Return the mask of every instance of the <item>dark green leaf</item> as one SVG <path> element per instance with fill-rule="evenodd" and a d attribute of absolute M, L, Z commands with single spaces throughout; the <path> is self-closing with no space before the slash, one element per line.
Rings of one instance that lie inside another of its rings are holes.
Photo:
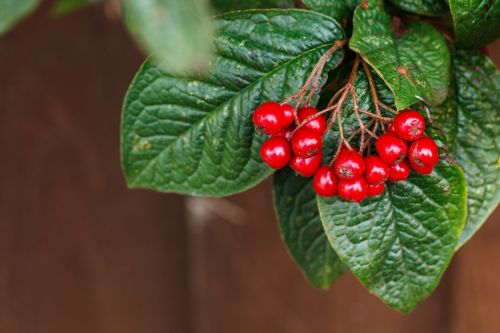
<path fill-rule="evenodd" d="M 452 92 L 448 100 L 442 106 L 430 109 L 435 123 L 441 126 L 448 138 L 450 150 L 465 172 L 468 188 L 468 216 L 466 225 L 459 241 L 459 246 L 463 245 L 482 225 L 500 202 L 500 170 L 497 163 L 500 155 L 500 74 L 493 63 L 486 57 L 476 51 L 464 52 L 456 52 L 452 58 Z"/>
<path fill-rule="evenodd" d="M 500 37 L 500 0 L 450 0 L 450 8 L 453 16 L 457 46 L 472 48 L 477 48 L 494 41 Z"/>
<path fill-rule="evenodd" d="M 316 11 L 321 12 L 334 18 L 346 28 L 348 24 L 351 21 L 355 7 L 359 4 L 360 0 L 301 0 L 309 9 Z"/>
<path fill-rule="evenodd" d="M 448 5 L 447 1 L 443 0 L 390 0 L 391 3 L 404 10 L 413 13 L 421 15 L 429 16 L 433 17 L 445 15 L 448 11 Z"/>
<path fill-rule="evenodd" d="M 138 40 L 142 46 L 163 68 L 175 73 L 192 72 L 198 69 L 204 69 L 208 64 L 213 47 L 212 42 L 213 25 L 207 0 L 122 0 L 123 8 L 127 25 L 130 31 Z"/>
<path fill-rule="evenodd" d="M 367 0 L 367 6 L 359 6 L 355 12 L 353 34 L 350 43 L 350 48 L 359 53 L 374 69 L 387 84 L 394 94 L 397 109 L 403 109 L 419 101 L 423 100 L 432 105 L 438 105 L 445 100 L 449 84 L 449 67 L 450 57 L 446 43 L 439 33 L 430 25 L 423 23 L 412 23 L 403 27 L 398 20 L 391 22 L 391 16 L 384 10 L 382 0 Z"/>
<path fill-rule="evenodd" d="M 87 6 L 96 4 L 100 2 L 100 0 L 59 0 L 55 5 L 53 9 L 53 14 L 56 16 L 60 16 L 68 14 L 82 8 Z"/>
<path fill-rule="evenodd" d="M 464 175 L 459 167 L 441 161 L 433 173 L 427 176 L 412 174 L 409 180 L 404 182 L 388 183 L 386 191 L 382 196 L 366 200 L 360 204 L 346 202 L 336 198 L 318 198 L 319 210 L 326 233 L 334 249 L 341 259 L 366 287 L 388 305 L 405 313 L 412 311 L 418 303 L 428 296 L 437 285 L 453 254 L 466 217 L 466 191 Z"/>
<path fill-rule="evenodd" d="M 8 30 L 15 24 L 33 11 L 37 6 L 40 2 L 40 0 L 0 0 L 0 35 L 4 33 Z"/>
<path fill-rule="evenodd" d="M 325 234 L 319 215 L 316 198 L 311 179 L 296 176 L 294 172 L 287 168 L 274 173 L 273 182 L 274 206 L 279 223 L 282 238 L 291 255 L 303 271 L 305 276 L 318 288 L 329 289 L 331 285 L 343 272 L 345 268 L 333 250 Z"/>
<path fill-rule="evenodd" d="M 236 0 L 211 0 L 212 3 L 215 9 L 221 12 L 231 11 L 244 9 L 267 8 L 288 8 L 293 7 L 295 1 L 291 0 Z"/>
<path fill-rule="evenodd" d="M 251 119 L 252 112 L 262 102 L 268 100 L 281 101 L 301 87 L 320 56 L 333 45 L 334 41 L 343 39 L 344 35 L 340 26 L 329 17 L 309 11 L 297 10 L 267 10 L 259 11 L 236 12 L 218 17 L 217 24 L 219 33 L 215 39 L 217 53 L 208 76 L 201 78 L 174 76 L 146 62 L 137 75 L 130 88 L 125 101 L 122 123 L 122 162 L 129 186 L 201 195 L 223 196 L 242 191 L 260 182 L 273 172 L 260 160 L 259 149 L 265 137 L 255 133 Z M 335 66 L 342 58 L 344 52 L 340 50 L 333 55 L 328 67 Z"/>

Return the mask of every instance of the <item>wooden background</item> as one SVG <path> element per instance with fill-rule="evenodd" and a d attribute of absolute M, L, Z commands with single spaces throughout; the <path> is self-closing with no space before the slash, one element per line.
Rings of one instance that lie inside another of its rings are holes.
<path fill-rule="evenodd" d="M 437 291 L 411 315 L 403 316 L 389 309 L 365 291 L 350 273 L 343 276 L 328 293 L 317 291 L 306 282 L 288 256 L 280 240 L 272 210 L 270 186 L 267 182 L 248 192 L 223 200 L 201 199 L 126 189 L 119 165 L 119 122 L 122 99 L 128 84 L 143 58 L 119 24 L 108 22 L 101 8 L 93 8 L 59 19 L 50 19 L 46 4 L 32 17 L 0 39 L 0 252 L 0 333 L 150 333 L 164 332 L 185 333 L 272 333 L 347 332 L 440 332 L 500 332 L 500 215 L 498 211 L 472 241 L 457 254 Z M 498 43 L 489 50 L 500 61 L 500 47 Z"/>

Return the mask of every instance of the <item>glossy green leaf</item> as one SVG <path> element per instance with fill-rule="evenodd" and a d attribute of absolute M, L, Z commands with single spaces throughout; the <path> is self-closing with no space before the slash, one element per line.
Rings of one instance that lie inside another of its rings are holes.
<path fill-rule="evenodd" d="M 245 9 L 268 8 L 288 8 L 293 7 L 295 1 L 291 0 L 236 0 L 210 0 L 216 10 L 223 12 Z"/>
<path fill-rule="evenodd" d="M 447 1 L 443 0 L 390 0 L 391 3 L 404 10 L 416 14 L 434 17 L 438 16 L 442 16 L 446 14 L 449 10 Z"/>
<path fill-rule="evenodd" d="M 80 9 L 84 7 L 96 4 L 100 2 L 100 0 L 59 0 L 54 6 L 52 11 L 55 16 L 60 16 L 68 14 Z"/>
<path fill-rule="evenodd" d="M 449 83 L 449 66 L 450 58 L 448 48 L 442 36 L 430 25 L 423 23 L 413 23 L 403 26 L 391 21 L 390 15 L 385 11 L 381 0 L 368 0 L 365 6 L 359 6 L 355 12 L 353 34 L 350 43 L 350 48 L 359 53 L 373 68 L 387 84 L 394 94 L 397 109 L 403 109 L 419 101 L 423 100 L 432 105 L 438 105 L 446 99 Z"/>
<path fill-rule="evenodd" d="M 206 68 L 213 50 L 212 40 L 213 24 L 207 0 L 123 0 L 122 2 L 127 26 L 132 34 L 136 37 L 141 45 L 147 53 L 151 53 L 153 57 L 163 68 L 176 73 L 192 72 Z"/>
<path fill-rule="evenodd" d="M 444 105 L 431 109 L 434 122 L 441 126 L 449 141 L 449 149 L 464 170 L 468 187 L 468 216 L 466 225 L 459 241 L 459 246 L 463 245 L 482 225 L 500 202 L 500 169 L 497 164 L 500 156 L 500 73 L 489 59 L 476 51 L 464 51 L 455 53 L 452 59 L 452 93 Z"/>
<path fill-rule="evenodd" d="M 450 7 L 453 17 L 457 47 L 477 48 L 492 42 L 500 37 L 500 0 L 450 0 Z"/>
<path fill-rule="evenodd" d="M 40 0 L 0 0 L 0 35 L 4 33 L 20 20 L 31 13 L 38 5 L 40 2 Z"/>
<path fill-rule="evenodd" d="M 348 24 L 351 21 L 355 7 L 359 4 L 360 0 L 301 0 L 310 10 L 321 12 L 334 18 L 346 28 Z"/>
<path fill-rule="evenodd" d="M 308 280 L 318 288 L 329 289 L 332 283 L 344 272 L 345 268 L 333 250 L 325 234 L 319 215 L 316 198 L 311 179 L 304 178 L 296 175 L 291 169 L 286 168 L 275 173 L 273 179 L 273 191 L 274 205 L 280 228 L 282 238 L 290 254 L 303 271 Z"/>
<path fill-rule="evenodd" d="M 412 311 L 418 303 L 428 296 L 437 285 L 453 254 L 466 217 L 466 191 L 464 175 L 459 167 L 441 161 L 432 174 L 427 176 L 414 174 L 405 182 L 388 182 L 385 193 L 381 196 L 365 200 L 361 204 L 349 203 L 337 198 L 318 198 L 319 211 L 327 235 L 334 249 L 341 259 L 362 283 L 373 293 L 389 306 L 405 313 Z"/>
<path fill-rule="evenodd" d="M 344 39 L 344 34 L 340 26 L 331 18 L 314 12 L 301 10 L 267 10 L 236 12 L 221 16 L 217 20 L 218 34 L 215 39 L 217 55 L 213 62 L 209 76 L 201 77 L 174 76 L 154 66 L 151 62 L 146 62 L 137 75 L 126 96 L 122 121 L 122 163 L 129 186 L 200 195 L 222 196 L 242 191 L 258 183 L 273 172 L 261 160 L 259 154 L 260 145 L 266 138 L 254 131 L 251 119 L 252 112 L 262 102 L 268 100 L 281 101 L 301 87 L 321 55 L 333 45 L 334 41 Z M 330 68 L 343 58 L 343 50 L 338 50 L 327 64 Z"/>

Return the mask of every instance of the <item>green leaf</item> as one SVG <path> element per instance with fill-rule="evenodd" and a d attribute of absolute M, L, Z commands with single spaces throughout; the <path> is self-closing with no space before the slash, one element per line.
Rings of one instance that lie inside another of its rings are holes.
<path fill-rule="evenodd" d="M 290 254 L 302 270 L 307 279 L 315 286 L 322 289 L 329 289 L 331 285 L 344 271 L 345 267 L 333 250 L 325 234 L 319 215 L 316 198 L 311 179 L 296 176 L 294 172 L 287 168 L 275 173 L 273 179 L 273 191 L 274 205 L 280 228 L 282 238 Z"/>
<path fill-rule="evenodd" d="M 444 105 L 430 109 L 434 122 L 441 126 L 449 141 L 450 150 L 465 172 L 468 188 L 468 216 L 466 225 L 459 241 L 459 246 L 463 245 L 482 225 L 500 202 L 500 169 L 498 165 L 500 154 L 500 73 L 489 59 L 476 51 L 464 51 L 455 53 L 452 59 L 452 93 Z"/>
<path fill-rule="evenodd" d="M 0 35 L 3 34 L 19 21 L 31 13 L 37 7 L 41 0 L 0 0 Z"/>
<path fill-rule="evenodd" d="M 318 198 L 319 211 L 327 235 L 334 249 L 341 259 L 367 288 L 389 306 L 405 313 L 412 311 L 418 303 L 428 296 L 437 285 L 453 254 L 466 217 L 466 191 L 464 175 L 459 167 L 441 161 L 433 173 L 427 176 L 412 174 L 407 182 L 387 183 L 387 189 L 382 196 L 365 200 L 362 204 L 349 203 L 337 198 Z"/>
<path fill-rule="evenodd" d="M 456 38 L 456 43 L 458 47 L 476 48 L 483 46 L 495 40 L 500 37 L 500 0 L 450 0 L 450 7 L 453 18 Z"/>
<path fill-rule="evenodd" d="M 332 17 L 335 19 L 345 27 L 351 21 L 355 7 L 359 4 L 360 0 L 301 0 L 309 9 L 323 13 Z"/>
<path fill-rule="evenodd" d="M 423 23 L 410 23 L 406 27 L 399 25 L 397 21 L 391 23 L 391 16 L 384 10 L 382 0 L 368 0 L 366 6 L 359 6 L 355 12 L 353 34 L 350 43 L 350 48 L 359 53 L 374 69 L 387 84 L 394 94 L 396 107 L 402 109 L 422 100 L 432 105 L 438 105 L 445 100 L 449 84 L 449 67 L 450 57 L 446 43 L 439 33 L 430 25 Z"/>
<path fill-rule="evenodd" d="M 260 8 L 288 8 L 293 7 L 295 1 L 291 0 L 244 0 L 246 1 L 238 0 L 211 0 L 214 7 L 217 11 L 223 12 L 253 8 L 251 9 Z"/>
<path fill-rule="evenodd" d="M 390 0 L 391 3 L 404 10 L 413 13 L 427 16 L 436 17 L 445 15 L 448 11 L 448 5 L 447 1 L 443 0 Z"/>
<path fill-rule="evenodd" d="M 59 0 L 54 6 L 52 11 L 55 16 L 62 16 L 73 12 L 87 6 L 93 5 L 99 3 L 100 0 Z"/>
<path fill-rule="evenodd" d="M 164 68 L 175 73 L 192 72 L 206 68 L 213 50 L 212 40 L 213 24 L 207 0 L 123 0 L 122 2 L 127 26 L 132 34 L 137 38 L 141 45 Z"/>
<path fill-rule="evenodd" d="M 251 117 L 254 109 L 265 100 L 282 101 L 301 87 L 318 60 L 336 41 L 345 38 L 342 29 L 332 18 L 310 11 L 296 10 L 265 10 L 236 12 L 221 16 L 217 20 L 218 34 L 215 39 L 217 53 L 208 76 L 199 78 L 173 75 L 156 67 L 149 61 L 144 64 L 130 87 L 126 97 L 122 119 L 122 164 L 130 187 L 141 187 L 162 191 L 201 195 L 222 196 L 242 191 L 255 185 L 271 174 L 272 170 L 261 161 L 259 154 L 260 145 L 266 138 L 254 132 Z M 343 57 L 343 50 L 338 50 L 328 63 L 329 68 L 337 64 Z"/>

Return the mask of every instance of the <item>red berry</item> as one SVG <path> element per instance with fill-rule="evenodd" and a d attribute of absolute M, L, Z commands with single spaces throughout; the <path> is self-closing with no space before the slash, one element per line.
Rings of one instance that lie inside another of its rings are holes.
<path fill-rule="evenodd" d="M 394 126 L 394 122 L 392 121 L 387 125 L 386 132 L 388 133 L 396 135 L 396 132 Z"/>
<path fill-rule="evenodd" d="M 367 187 L 367 196 L 371 197 L 380 195 L 384 192 L 385 188 L 385 187 L 384 183 L 381 183 L 377 184 L 368 184 Z"/>
<path fill-rule="evenodd" d="M 356 149 L 352 147 L 353 149 L 351 150 L 344 145 L 343 144 L 339 152 L 338 156 L 339 156 L 345 153 L 352 152 L 357 152 L 357 150 L 354 150 Z"/>
<path fill-rule="evenodd" d="M 297 156 L 292 156 L 290 163 L 290 167 L 297 173 L 307 178 L 313 176 L 320 165 L 322 160 L 322 153 L 320 152 L 308 158 L 304 158 Z"/>
<path fill-rule="evenodd" d="M 333 168 L 326 165 L 319 167 L 314 176 L 313 183 L 314 192 L 321 196 L 335 196 L 337 189 L 337 185 L 338 181 L 335 176 Z"/>
<path fill-rule="evenodd" d="M 291 126 L 287 128 L 280 131 L 273 136 L 278 136 L 283 137 L 289 141 L 290 141 L 293 135 L 294 127 L 295 126 Z"/>
<path fill-rule="evenodd" d="M 338 189 L 338 195 L 343 199 L 347 201 L 360 202 L 366 198 L 367 194 L 367 186 L 368 188 L 366 181 L 362 178 L 354 180 L 339 180 Z"/>
<path fill-rule="evenodd" d="M 348 152 L 354 151 L 355 150 L 350 150 L 347 146 L 343 145 L 340 150 L 339 154 L 342 154 Z"/>
<path fill-rule="evenodd" d="M 316 132 L 321 135 L 325 132 L 327 125 L 325 118 L 321 114 L 308 122 L 304 127 L 312 130 Z M 317 109 L 313 107 L 304 107 L 298 111 L 298 117 L 300 124 L 308 118 L 318 113 Z"/>
<path fill-rule="evenodd" d="M 255 111 L 253 115 L 253 121 L 257 132 L 264 134 L 271 135 L 278 133 L 281 130 L 286 127 L 286 123 L 283 111 L 279 103 L 272 102 L 265 102 L 258 107 Z"/>
<path fill-rule="evenodd" d="M 391 165 L 388 180 L 393 181 L 403 181 L 407 179 L 409 177 L 410 173 L 410 167 L 407 162 L 403 160 L 403 161 L 400 162 L 396 164 Z"/>
<path fill-rule="evenodd" d="M 406 156 L 408 148 L 406 142 L 392 134 L 386 133 L 381 135 L 378 139 L 376 143 L 376 149 L 380 158 L 387 164 L 393 164 L 398 162 L 402 160 Z"/>
<path fill-rule="evenodd" d="M 284 127 L 288 127 L 292 125 L 295 119 L 293 109 L 294 109 L 291 105 L 287 104 L 283 104 L 285 105 L 281 105 L 282 113 L 283 111 L 284 123 Z"/>
<path fill-rule="evenodd" d="M 390 170 L 389 166 L 384 162 L 377 156 L 372 155 L 365 158 L 365 177 L 366 181 L 370 184 L 378 184 L 383 182 L 387 180 L 388 176 L 389 176 Z"/>
<path fill-rule="evenodd" d="M 305 128 L 301 128 L 295 132 L 291 140 L 292 149 L 295 155 L 302 157 L 308 157 L 314 155 L 320 151 L 322 147 L 322 136 L 319 134 L 309 129 Z"/>
<path fill-rule="evenodd" d="M 260 154 L 263 161 L 271 167 L 275 169 L 280 169 L 286 166 L 290 160 L 291 156 L 291 151 L 289 142 L 283 137 L 272 137 L 265 141 L 262 145 L 260 150 Z"/>
<path fill-rule="evenodd" d="M 409 149 L 409 153 L 408 155 L 411 163 L 420 166 L 429 166 L 433 167 L 438 163 L 439 157 L 438 148 L 434 140 L 428 137 L 424 137 L 412 143 Z"/>
<path fill-rule="evenodd" d="M 334 163 L 334 167 L 335 173 L 339 179 L 349 180 L 353 180 L 362 177 L 365 169 L 365 163 L 363 157 L 359 153 L 352 151 L 347 151 L 340 154 L 337 158 Z"/>
<path fill-rule="evenodd" d="M 425 122 L 424 118 L 418 111 L 412 110 L 407 110 L 399 113 L 395 118 L 393 122 L 394 124 L 394 129 L 397 135 L 402 139 L 408 141 L 415 141 L 421 137 L 425 130 Z"/>
<path fill-rule="evenodd" d="M 434 167 L 433 166 L 425 165 L 420 166 L 410 161 L 411 168 L 416 172 L 420 174 L 427 175 L 432 173 Z"/>

